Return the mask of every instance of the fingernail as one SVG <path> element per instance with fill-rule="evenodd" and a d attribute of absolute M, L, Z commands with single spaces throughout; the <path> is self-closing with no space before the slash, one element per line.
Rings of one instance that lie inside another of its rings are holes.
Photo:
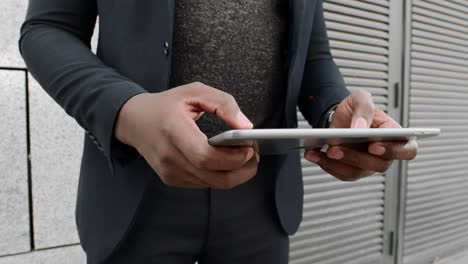
<path fill-rule="evenodd" d="M 364 118 L 360 117 L 358 118 L 357 118 L 352 126 L 352 128 L 367 128 L 367 122 Z"/>
<path fill-rule="evenodd" d="M 383 155 L 385 153 L 386 149 L 384 147 L 377 145 L 375 145 L 371 147 L 370 152 L 375 155 Z"/>
<path fill-rule="evenodd" d="M 238 117 L 240 120 L 242 125 L 246 127 L 247 128 L 253 128 L 253 124 L 250 121 L 243 113 L 239 112 L 239 116 Z"/>
<path fill-rule="evenodd" d="M 320 158 L 318 154 L 317 153 L 309 152 L 306 155 L 306 159 L 314 163 L 318 163 L 320 160 Z"/>
<path fill-rule="evenodd" d="M 251 151 L 249 150 L 246 156 L 246 160 L 249 161 L 253 156 L 255 154 L 254 151 Z"/>
<path fill-rule="evenodd" d="M 337 160 L 341 160 L 344 156 L 344 155 L 343 151 L 342 151 L 338 149 L 333 149 L 333 150 L 329 152 L 329 158 Z"/>

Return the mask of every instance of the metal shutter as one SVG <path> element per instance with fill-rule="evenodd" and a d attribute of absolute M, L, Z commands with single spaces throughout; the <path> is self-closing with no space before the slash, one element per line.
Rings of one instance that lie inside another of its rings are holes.
<path fill-rule="evenodd" d="M 381 175 L 376 175 L 357 182 L 342 182 L 325 173 L 318 167 L 313 165 L 307 161 L 303 160 L 304 188 L 304 218 L 299 231 L 295 236 L 291 237 L 290 254 L 290 260 L 292 264 L 307 263 L 321 264 L 338 263 L 356 263 L 360 264 L 371 263 L 382 263 L 385 177 Z M 381 109 L 386 110 L 388 98 L 389 55 L 390 1 L 365 1 L 329 0 L 324 3 L 325 16 L 334 58 L 345 78 L 348 88 L 364 88 L 373 94 L 375 101 Z M 299 127 L 310 127 L 299 112 Z"/>
<path fill-rule="evenodd" d="M 419 154 L 416 160 L 408 163 L 407 170 L 407 184 L 404 225 L 403 263 L 430 263 L 437 256 L 450 255 L 461 247 L 468 248 L 468 0 L 438 1 L 413 0 L 411 6 L 411 15 L 410 70 L 409 125 L 413 127 L 441 127 L 443 133 L 440 137 L 421 141 Z"/>

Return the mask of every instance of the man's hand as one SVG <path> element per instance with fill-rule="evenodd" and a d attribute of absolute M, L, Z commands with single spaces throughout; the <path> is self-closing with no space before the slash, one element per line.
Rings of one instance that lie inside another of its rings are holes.
<path fill-rule="evenodd" d="M 391 165 L 394 160 L 410 160 L 415 158 L 417 151 L 417 144 L 415 140 L 404 142 L 371 142 L 365 150 L 356 146 L 333 146 L 327 149 L 326 153 L 316 150 L 310 150 L 305 152 L 306 159 L 317 164 L 324 170 L 330 174 L 344 181 L 354 181 L 364 177 L 370 176 L 376 172 L 385 172 Z M 371 95 L 363 90 L 360 90 L 353 93 L 340 103 L 336 110 L 331 123 L 331 128 L 400 128 L 400 125 L 384 112 L 374 106 Z"/>
<path fill-rule="evenodd" d="M 220 189 L 226 189 L 234 187 L 247 181 L 256 175 L 259 158 L 258 154 L 251 147 L 233 148 L 228 147 L 224 148 L 209 146 L 206 135 L 200 131 L 195 122 L 201 115 L 205 111 L 216 115 L 235 129 L 250 129 L 253 125 L 240 110 L 234 98 L 228 94 L 200 83 L 192 83 L 168 90 L 164 92 L 152 94 L 141 94 L 133 97 L 126 102 L 121 110 L 116 124 L 115 135 L 118 140 L 136 148 L 165 184 L 172 186 L 191 188 L 203 188 L 210 187 Z"/>

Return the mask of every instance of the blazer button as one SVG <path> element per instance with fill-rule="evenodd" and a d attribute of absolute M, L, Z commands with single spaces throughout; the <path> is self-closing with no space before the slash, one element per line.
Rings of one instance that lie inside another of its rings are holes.
<path fill-rule="evenodd" d="M 166 40 L 164 43 L 164 52 L 165 56 L 169 56 L 169 44 Z"/>

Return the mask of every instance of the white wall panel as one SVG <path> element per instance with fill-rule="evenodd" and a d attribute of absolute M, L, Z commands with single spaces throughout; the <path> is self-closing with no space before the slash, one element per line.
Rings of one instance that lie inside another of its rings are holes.
<path fill-rule="evenodd" d="M 44 250 L 33 251 L 28 253 L 5 257 L 0 257 L 0 264 L 82 264 L 86 263 L 86 257 L 84 252 L 79 245 L 72 246 L 62 247 Z"/>
<path fill-rule="evenodd" d="M 412 0 L 410 51 L 409 88 L 409 108 L 408 124 L 413 127 L 438 127 L 442 129 L 442 136 L 421 141 L 419 154 L 415 161 L 409 162 L 407 166 L 406 201 L 404 219 L 403 263 L 430 263 L 435 260 L 447 263 L 468 263 L 468 259 L 460 262 L 460 254 L 468 249 L 468 96 L 468 1 L 434 1 Z"/>
<path fill-rule="evenodd" d="M 0 67 L 24 67 L 24 63 L 19 52 L 18 43 L 20 35 L 20 27 L 25 18 L 28 1 L 24 0 L 2 0 L 0 4 L 1 11 L 0 12 L 0 30 L 1 34 L 0 41 Z"/>
<path fill-rule="evenodd" d="M 25 71 L 12 71 L 0 70 L 0 88 L 2 92 L 0 99 L 0 183 L 0 255 L 11 254 L 30 250 L 29 204 L 28 189 L 27 148 L 26 125 L 26 92 Z"/>
<path fill-rule="evenodd" d="M 82 153 L 82 147 L 84 135 L 83 131 L 72 118 L 68 116 L 60 106 L 54 102 L 31 76 L 29 95 L 30 99 L 31 161 L 32 171 L 32 189 L 34 221 L 34 235 L 36 248 L 43 248 L 52 247 L 79 242 L 76 229 L 74 217 L 79 172 Z"/>

